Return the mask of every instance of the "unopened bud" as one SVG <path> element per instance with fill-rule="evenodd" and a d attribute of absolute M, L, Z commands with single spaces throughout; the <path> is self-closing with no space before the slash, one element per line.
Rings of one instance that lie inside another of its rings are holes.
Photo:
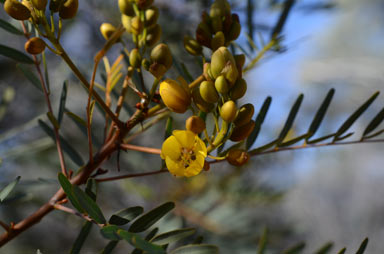
<path fill-rule="evenodd" d="M 127 69 L 127 75 L 128 77 L 132 77 L 134 73 L 134 68 L 131 66 L 130 65 Z"/>
<path fill-rule="evenodd" d="M 119 0 L 118 3 L 120 11 L 122 14 L 133 17 L 135 14 L 133 6 L 130 0 Z"/>
<path fill-rule="evenodd" d="M 192 97 L 194 102 L 198 109 L 202 111 L 207 113 L 213 110 L 214 106 L 214 104 L 206 102 L 202 97 L 201 97 L 199 88 L 197 86 L 192 92 Z"/>
<path fill-rule="evenodd" d="M 139 50 L 135 48 L 136 49 L 131 50 L 130 54 L 129 55 L 129 61 L 132 67 L 137 68 L 139 68 L 141 64 L 141 59 L 142 61 L 141 56 Z"/>
<path fill-rule="evenodd" d="M 241 78 L 237 80 L 235 84 L 230 91 L 230 97 L 232 100 L 236 100 L 242 98 L 246 92 L 247 90 L 247 84 L 245 80 Z"/>
<path fill-rule="evenodd" d="M 226 160 L 232 165 L 237 166 L 241 166 L 248 162 L 248 161 L 250 157 L 248 153 L 244 150 L 240 149 L 232 149 L 227 153 L 226 158 Z"/>
<path fill-rule="evenodd" d="M 211 42 L 212 32 L 209 27 L 205 22 L 201 22 L 198 26 L 196 30 L 196 39 L 200 44 L 205 46 L 207 47 L 211 47 Z"/>
<path fill-rule="evenodd" d="M 220 97 L 215 88 L 215 86 L 213 82 L 211 81 L 203 81 L 200 85 L 200 93 L 202 98 L 206 101 L 210 103 L 217 103 Z"/>
<path fill-rule="evenodd" d="M 122 14 L 121 17 L 122 24 L 124 28 L 125 28 L 128 33 L 131 33 L 131 22 L 132 18 L 129 16 Z"/>
<path fill-rule="evenodd" d="M 145 26 L 148 27 L 152 26 L 152 25 L 156 24 L 157 21 L 159 16 L 159 11 L 157 7 L 153 6 L 152 6 L 146 10 L 145 13 Z"/>
<path fill-rule="evenodd" d="M 142 67 L 146 70 L 148 71 L 150 67 L 150 65 L 151 65 L 149 60 L 144 58 L 141 63 Z"/>
<path fill-rule="evenodd" d="M 143 23 L 140 19 L 140 17 L 136 16 L 131 19 L 130 28 L 130 32 L 135 35 L 136 35 L 140 34 L 143 30 Z"/>
<path fill-rule="evenodd" d="M 39 54 L 43 52 L 46 46 L 45 42 L 40 38 L 36 37 L 34 37 L 30 39 L 25 43 L 25 49 L 29 54 L 33 54 L 34 55 Z"/>
<path fill-rule="evenodd" d="M 151 64 L 149 68 L 149 72 L 155 77 L 159 79 L 166 73 L 168 69 L 162 64 L 156 63 Z"/>
<path fill-rule="evenodd" d="M 214 52 L 215 51 L 219 48 L 223 46 L 224 46 L 225 42 L 225 37 L 223 32 L 220 31 L 216 33 L 212 39 L 211 44 L 211 48 Z"/>
<path fill-rule="evenodd" d="M 245 63 L 245 55 L 243 54 L 238 54 L 240 55 L 235 55 L 234 57 L 236 64 L 237 67 L 239 71 L 240 74 L 241 72 L 241 71 Z"/>
<path fill-rule="evenodd" d="M 213 32 L 216 33 L 223 30 L 223 24 L 222 17 L 216 16 L 218 17 L 212 17 L 211 20 L 211 27 L 213 28 Z"/>
<path fill-rule="evenodd" d="M 45 10 L 47 4 L 47 0 L 32 0 L 32 3 L 35 8 L 39 10 Z"/>
<path fill-rule="evenodd" d="M 211 5 L 210 12 L 210 17 L 224 17 L 224 16 L 229 14 L 231 10 L 230 7 L 229 2 L 228 4 L 227 0 L 217 0 Z"/>
<path fill-rule="evenodd" d="M 31 17 L 31 13 L 29 9 L 24 5 L 16 0 L 6 0 L 4 4 L 4 9 L 7 14 L 13 18 L 17 20 L 26 20 L 30 18 Z"/>
<path fill-rule="evenodd" d="M 74 17 L 77 13 L 78 7 L 78 0 L 67 0 L 61 4 L 59 11 L 59 16 L 63 19 L 70 19 Z"/>
<path fill-rule="evenodd" d="M 234 21 L 231 26 L 230 29 L 228 37 L 228 41 L 232 41 L 237 39 L 239 37 L 241 30 L 241 26 L 239 22 L 235 21 Z"/>
<path fill-rule="evenodd" d="M 109 39 L 116 30 L 116 29 L 112 24 L 108 23 L 103 23 L 100 27 L 100 31 L 103 37 L 107 40 Z"/>
<path fill-rule="evenodd" d="M 235 117 L 236 119 L 237 111 L 237 107 L 234 101 L 226 101 L 222 106 L 220 110 L 220 115 L 223 120 L 229 123 L 230 122 L 234 121 Z"/>
<path fill-rule="evenodd" d="M 162 64 L 166 69 L 167 70 L 171 68 L 173 60 L 172 61 L 172 56 L 171 52 L 166 44 L 161 43 L 154 48 L 152 50 L 150 56 L 151 61 L 155 63 Z"/>
<path fill-rule="evenodd" d="M 229 90 L 229 86 L 227 81 L 226 81 L 225 77 L 221 75 L 222 76 L 217 77 L 217 79 L 215 81 L 215 87 L 218 92 L 222 94 L 226 94 Z"/>
<path fill-rule="evenodd" d="M 155 24 L 148 29 L 146 39 L 146 45 L 150 47 L 154 46 L 159 40 L 161 36 L 162 30 L 160 25 L 159 24 Z"/>
<path fill-rule="evenodd" d="M 251 120 L 254 113 L 254 107 L 252 104 L 248 103 L 240 107 L 236 118 L 234 122 L 234 123 L 236 126 L 240 126 L 244 125 L 250 121 Z"/>
<path fill-rule="evenodd" d="M 205 63 L 203 67 L 203 74 L 205 79 L 209 81 L 214 80 L 213 76 L 212 75 L 210 69 L 210 63 Z"/>
<path fill-rule="evenodd" d="M 212 54 L 211 63 L 211 72 L 214 78 L 217 78 L 218 76 L 223 74 L 227 80 L 231 83 L 234 83 L 238 76 L 238 72 L 234 58 L 227 48 L 225 47 L 220 47 Z"/>
<path fill-rule="evenodd" d="M 185 86 L 184 81 L 178 80 L 167 79 L 161 83 L 159 91 L 160 91 L 160 95 L 165 105 L 171 110 L 177 113 L 183 113 L 187 110 L 190 105 L 191 101 L 191 95 L 189 89 Z"/>
<path fill-rule="evenodd" d="M 185 126 L 186 124 L 186 129 L 191 131 L 197 134 L 199 134 L 205 130 L 206 126 L 205 122 L 201 117 L 197 116 L 190 116 L 186 121 Z"/>
<path fill-rule="evenodd" d="M 194 56 L 201 55 L 202 51 L 202 46 L 195 40 L 191 37 L 189 36 L 185 36 L 184 39 L 184 47 L 188 53 L 192 54 L 190 55 L 196 55 Z"/>
<path fill-rule="evenodd" d="M 233 130 L 233 131 L 230 137 L 230 140 L 236 142 L 241 141 L 247 138 L 252 132 L 255 126 L 255 122 L 252 120 L 250 121 L 244 125 L 240 126 L 236 126 Z"/>
<path fill-rule="evenodd" d="M 140 8 L 138 9 L 144 10 L 148 8 L 152 5 L 154 0 L 135 0 L 137 5 Z"/>

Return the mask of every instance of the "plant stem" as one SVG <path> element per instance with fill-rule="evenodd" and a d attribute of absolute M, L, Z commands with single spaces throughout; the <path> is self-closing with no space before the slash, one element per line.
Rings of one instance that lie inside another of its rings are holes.
<path fill-rule="evenodd" d="M 161 154 L 161 150 L 160 149 L 147 147 L 133 145 L 131 144 L 122 144 L 119 146 L 123 149 L 128 150 L 133 150 L 141 152 L 153 154 L 157 154 L 159 155 Z"/>
<path fill-rule="evenodd" d="M 113 177 L 104 178 L 94 179 L 98 182 L 103 182 L 119 180 L 130 178 L 138 177 L 147 176 L 168 172 L 168 170 L 162 169 L 160 170 L 147 172 L 143 173 L 131 174 L 117 176 Z"/>

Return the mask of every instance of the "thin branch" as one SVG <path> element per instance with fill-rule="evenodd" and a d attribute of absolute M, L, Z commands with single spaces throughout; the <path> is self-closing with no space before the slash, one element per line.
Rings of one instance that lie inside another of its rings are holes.
<path fill-rule="evenodd" d="M 261 49 L 255 58 L 243 69 L 243 73 L 245 73 L 254 67 L 258 62 L 264 55 L 267 51 L 271 49 L 276 43 L 276 41 L 277 40 L 273 39 L 266 45 L 265 45 L 263 49 Z"/>
<path fill-rule="evenodd" d="M 153 154 L 157 154 L 157 155 L 161 154 L 161 149 L 146 147 L 133 145 L 131 144 L 122 144 L 119 146 L 123 149 L 128 150 L 133 150 L 141 152 Z"/>
<path fill-rule="evenodd" d="M 199 84 L 205 80 L 205 79 L 204 75 L 201 75 L 194 80 L 194 81 L 189 84 L 189 88 L 192 89 L 199 85 Z"/>
<path fill-rule="evenodd" d="M 60 210 L 64 212 L 72 214 L 84 219 L 97 225 L 100 227 L 103 227 L 104 225 L 105 224 L 100 224 L 98 223 L 88 216 L 84 214 L 80 213 L 79 212 L 67 207 L 60 204 L 55 204 L 54 207 L 56 210 Z"/>
<path fill-rule="evenodd" d="M 102 178 L 94 179 L 98 182 L 103 182 L 119 180 L 130 178 L 132 178 L 146 176 L 154 175 L 163 173 L 168 172 L 168 170 L 162 169 L 161 170 L 153 171 L 142 173 L 133 174 L 129 174 L 117 176 L 105 178 Z"/>
<path fill-rule="evenodd" d="M 10 230 L 10 226 L 7 225 L 7 224 L 0 220 L 0 226 L 5 229 L 6 233 L 7 232 Z"/>

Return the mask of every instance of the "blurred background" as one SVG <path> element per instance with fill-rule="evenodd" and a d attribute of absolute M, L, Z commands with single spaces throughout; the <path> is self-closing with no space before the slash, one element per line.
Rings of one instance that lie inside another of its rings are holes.
<path fill-rule="evenodd" d="M 126 207 L 139 205 L 149 210 L 165 201 L 174 201 L 177 205 L 175 212 L 161 221 L 160 231 L 189 226 L 196 227 L 199 235 L 204 236 L 204 242 L 220 245 L 221 253 L 255 253 L 260 236 L 266 227 L 269 235 L 267 253 L 280 253 L 284 249 L 302 241 L 306 242 L 306 253 L 311 253 L 328 241 L 335 242 L 332 254 L 346 245 L 352 254 L 366 236 L 370 239 L 367 254 L 383 253 L 384 222 L 382 197 L 384 193 L 383 143 L 331 147 L 281 152 L 253 157 L 248 164 L 238 169 L 223 163 L 212 165 L 211 170 L 191 179 L 177 179 L 168 174 L 110 182 L 100 184 L 98 200 L 106 216 Z M 324 135 L 336 130 L 347 117 L 376 91 L 380 91 L 383 83 L 384 0 L 306 0 L 288 1 L 293 4 L 282 32 L 283 38 L 280 51 L 267 54 L 258 65 L 245 76 L 248 83 L 248 91 L 242 102 L 252 102 L 258 112 L 266 96 L 273 96 L 272 105 L 254 147 L 260 146 L 274 139 L 279 133 L 292 105 L 301 92 L 305 97 L 294 127 L 294 135 L 300 135 L 306 131 L 316 111 L 330 88 L 336 88 L 336 94 L 318 135 Z M 15 66 L 16 62 L 0 56 L 0 99 L 6 94 L 11 100 L 4 113 L 0 112 L 0 184 L 4 185 L 21 174 L 21 181 L 10 197 L 0 205 L 0 220 L 5 221 L 19 221 L 43 204 L 57 189 L 57 173 L 60 167 L 54 142 L 46 136 L 37 123 L 38 118 L 45 120 L 46 107 L 42 93 L 32 86 Z M 93 56 L 105 44 L 98 27 L 105 21 L 118 26 L 120 19 L 117 1 L 80 1 L 80 11 L 74 20 L 65 22 L 62 41 L 70 56 L 89 80 L 93 64 Z M 159 24 L 163 27 L 162 41 L 168 44 L 178 62 L 184 63 L 195 77 L 201 72 L 194 58 L 187 54 L 182 45 L 184 35 L 193 35 L 202 11 L 208 9 L 212 0 L 155 0 L 160 10 Z M 27 231 L 4 247 L 4 253 L 35 253 L 38 248 L 44 253 L 68 253 L 83 223 L 81 219 L 57 211 L 44 218 L 42 222 Z M 230 0 L 232 11 L 238 13 L 242 22 L 242 33 L 237 42 L 252 57 L 257 53 L 249 44 L 247 34 L 260 46 L 261 37 L 267 41 L 282 12 L 286 0 Z M 68 96 L 66 108 L 84 118 L 87 94 L 65 64 L 55 55 L 48 53 L 51 93 L 54 108 L 56 113 L 64 80 L 68 80 Z M 157 170 L 162 165 L 159 156 L 129 151 L 120 155 L 121 174 Z M 87 157 L 87 141 L 81 130 L 69 117 L 65 116 L 62 135 L 80 152 L 85 161 Z M 160 149 L 165 124 L 165 119 L 132 142 Z M 355 134 L 350 140 L 357 140 L 367 124 L 383 106 L 384 100 L 380 97 L 353 127 Z M 107 244 L 95 226 L 81 253 L 96 253 Z M 0 30 L 1 44 L 23 49 L 24 39 Z M 117 175 L 116 158 L 112 157 L 103 167 L 112 175 Z M 103 117 L 97 112 L 94 128 L 97 137 L 101 137 Z M 108 55 L 111 63 L 116 59 L 121 49 L 117 45 Z M 175 115 L 175 129 L 183 128 L 184 117 Z M 114 253 L 126 253 L 130 246 L 121 242 Z M 132 110 L 138 98 L 132 93 L 126 101 Z M 67 158 L 68 166 L 75 171 L 79 167 Z M 0 18 L 13 22 L 1 9 Z M 175 78 L 178 74 L 175 66 L 168 76 Z M 130 114 L 127 109 L 123 118 Z"/>

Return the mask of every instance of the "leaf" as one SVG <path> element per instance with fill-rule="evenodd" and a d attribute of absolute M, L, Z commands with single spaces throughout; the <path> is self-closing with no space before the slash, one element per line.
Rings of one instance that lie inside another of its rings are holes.
<path fill-rule="evenodd" d="M 333 97 L 335 92 L 335 89 L 332 88 L 328 93 L 317 112 L 307 132 L 309 135 L 306 139 L 307 141 L 315 134 L 319 127 L 325 115 Z"/>
<path fill-rule="evenodd" d="M 0 19 L 0 27 L 9 32 L 13 34 L 19 35 L 23 35 L 23 32 L 18 29 L 14 26 L 6 21 L 2 19 Z"/>
<path fill-rule="evenodd" d="M 292 107 L 285 124 L 277 140 L 277 144 L 275 145 L 279 146 L 283 141 L 287 135 L 292 126 L 294 121 L 302 102 L 304 95 L 302 94 L 301 93 Z"/>
<path fill-rule="evenodd" d="M 308 144 L 312 144 L 320 142 L 335 136 L 336 133 L 332 133 L 334 134 L 330 134 L 316 139 L 310 140 L 307 141 Z"/>
<path fill-rule="evenodd" d="M 139 236 L 133 233 L 123 230 L 118 230 L 117 232 L 119 236 L 137 248 L 152 254 L 166 254 L 165 250 L 160 246 L 151 243 L 147 241 L 146 241 Z"/>
<path fill-rule="evenodd" d="M 30 57 L 23 53 L 15 49 L 8 47 L 4 45 L 0 44 L 0 55 L 2 55 L 10 58 L 18 62 L 20 62 L 28 64 L 33 64 L 34 62 Z"/>
<path fill-rule="evenodd" d="M 155 228 L 152 230 L 146 235 L 145 240 L 149 241 L 155 236 L 159 229 L 157 228 Z M 140 249 L 135 248 L 131 253 L 132 254 L 141 254 L 144 252 Z"/>
<path fill-rule="evenodd" d="M 96 200 L 97 190 L 97 183 L 95 179 L 93 178 L 89 178 L 87 181 L 85 191 L 85 193 L 95 201 Z"/>
<path fill-rule="evenodd" d="M 173 119 L 172 117 L 168 117 L 166 124 L 164 139 L 164 140 L 168 138 L 168 137 L 172 135 L 173 125 Z"/>
<path fill-rule="evenodd" d="M 264 228 L 263 232 L 260 238 L 258 243 L 257 254 L 265 254 L 265 252 L 268 236 L 268 232 L 267 228 Z"/>
<path fill-rule="evenodd" d="M 90 232 L 92 228 L 93 223 L 89 221 L 86 221 L 81 229 L 81 230 L 75 241 L 75 242 L 70 252 L 72 254 L 80 254 L 81 249 Z"/>
<path fill-rule="evenodd" d="M 60 142 L 63 149 L 68 155 L 74 163 L 75 163 L 79 166 L 81 166 L 85 163 L 84 162 L 82 158 L 79 154 L 64 138 L 60 136 Z M 54 132 L 46 123 L 39 119 L 38 122 L 38 123 L 42 129 L 46 132 L 46 134 L 52 138 L 55 143 L 56 141 L 56 140 Z"/>
<path fill-rule="evenodd" d="M 327 243 L 320 248 L 320 249 L 315 252 L 315 254 L 325 254 L 329 253 L 331 249 L 332 249 L 334 244 L 332 243 L 334 242 L 329 242 Z"/>
<path fill-rule="evenodd" d="M 346 248 L 345 247 L 339 251 L 338 254 L 344 254 L 346 252 Z"/>
<path fill-rule="evenodd" d="M 281 143 L 279 147 L 287 147 L 292 145 L 304 139 L 308 136 L 308 134 L 304 134 L 302 135 L 297 137 L 282 143 Z"/>
<path fill-rule="evenodd" d="M 67 97 L 68 86 L 67 81 L 64 81 L 60 98 L 60 101 L 58 115 L 58 120 L 59 124 L 61 124 L 65 110 L 66 99 Z"/>
<path fill-rule="evenodd" d="M 120 229 L 117 226 L 113 225 L 108 225 L 110 226 L 105 226 L 100 229 L 100 232 L 104 238 L 114 241 L 118 241 L 121 240 L 121 236 L 120 238 L 116 231 Z"/>
<path fill-rule="evenodd" d="M 85 212 L 84 211 L 75 195 L 74 196 L 72 185 L 65 175 L 60 172 L 58 175 L 58 179 L 61 186 L 63 190 L 67 196 L 72 205 L 81 213 Z"/>
<path fill-rule="evenodd" d="M 360 116 L 364 113 L 377 97 L 380 93 L 381 92 L 377 92 L 374 94 L 362 105 L 347 119 L 337 131 L 335 136 L 333 140 L 333 142 L 335 142 L 339 140 L 341 140 L 341 138 L 340 136 L 345 133 Z"/>
<path fill-rule="evenodd" d="M 60 126 L 57 120 L 52 113 L 53 112 L 47 112 L 46 114 L 48 119 L 54 127 L 58 130 L 60 127 Z"/>
<path fill-rule="evenodd" d="M 115 225 L 124 225 L 128 223 L 134 219 L 138 216 L 143 213 L 144 209 L 143 208 L 139 206 L 134 206 L 136 207 L 131 207 L 120 211 L 115 214 L 113 214 L 109 220 L 109 223 Z"/>
<path fill-rule="evenodd" d="M 278 140 L 277 139 L 272 141 L 271 142 L 264 145 L 256 148 L 250 151 L 249 152 L 250 155 L 258 154 L 259 153 L 270 148 L 276 144 Z"/>
<path fill-rule="evenodd" d="M 183 246 L 176 249 L 169 253 L 172 254 L 217 254 L 220 252 L 219 251 L 218 247 L 214 245 L 204 244 L 192 244 L 184 246 Z"/>
<path fill-rule="evenodd" d="M 183 229 L 179 229 L 163 233 L 158 235 L 151 240 L 151 242 L 160 245 L 165 245 L 174 242 L 178 241 L 195 233 L 196 230 L 193 228 L 185 228 Z"/>
<path fill-rule="evenodd" d="M 289 248 L 284 251 L 283 250 L 283 254 L 298 254 L 302 253 L 302 252 L 304 249 L 306 245 L 304 242 L 301 242 Z"/>
<path fill-rule="evenodd" d="M 82 208 L 87 212 L 90 217 L 98 223 L 101 224 L 105 224 L 106 222 L 105 218 L 96 202 L 84 192 L 76 185 L 72 185 L 74 195 L 75 195 L 79 202 Z"/>
<path fill-rule="evenodd" d="M 365 251 L 368 244 L 368 240 L 369 242 L 368 238 L 365 238 L 361 244 L 357 252 L 355 253 L 358 254 L 363 254 Z"/>
<path fill-rule="evenodd" d="M 365 137 L 375 129 L 384 119 L 384 107 L 373 119 L 368 125 L 364 131 L 362 136 Z"/>
<path fill-rule="evenodd" d="M 11 192 L 15 187 L 19 181 L 21 177 L 19 176 L 17 177 L 16 178 L 16 179 L 11 182 L 5 187 L 0 191 L 0 202 L 3 202 L 6 198 Z"/>
<path fill-rule="evenodd" d="M 31 83 L 34 86 L 39 90 L 42 92 L 43 92 L 40 81 L 34 73 L 33 73 L 24 66 L 20 64 L 16 64 L 16 68 L 18 68 L 23 74 Z"/>
<path fill-rule="evenodd" d="M 101 253 L 104 254 L 108 254 L 112 253 L 112 252 L 117 245 L 119 241 L 110 241 L 107 245 L 102 251 Z"/>
<path fill-rule="evenodd" d="M 264 101 L 264 102 L 255 120 L 255 126 L 252 132 L 246 141 L 246 149 L 249 150 L 252 146 L 256 140 L 258 136 L 261 129 L 261 126 L 263 123 L 272 101 L 272 99 L 269 95 Z"/>
<path fill-rule="evenodd" d="M 133 222 L 129 229 L 130 232 L 142 232 L 146 230 L 154 224 L 165 215 L 175 207 L 175 204 L 172 202 L 167 202 L 155 208 L 141 216 Z"/>

